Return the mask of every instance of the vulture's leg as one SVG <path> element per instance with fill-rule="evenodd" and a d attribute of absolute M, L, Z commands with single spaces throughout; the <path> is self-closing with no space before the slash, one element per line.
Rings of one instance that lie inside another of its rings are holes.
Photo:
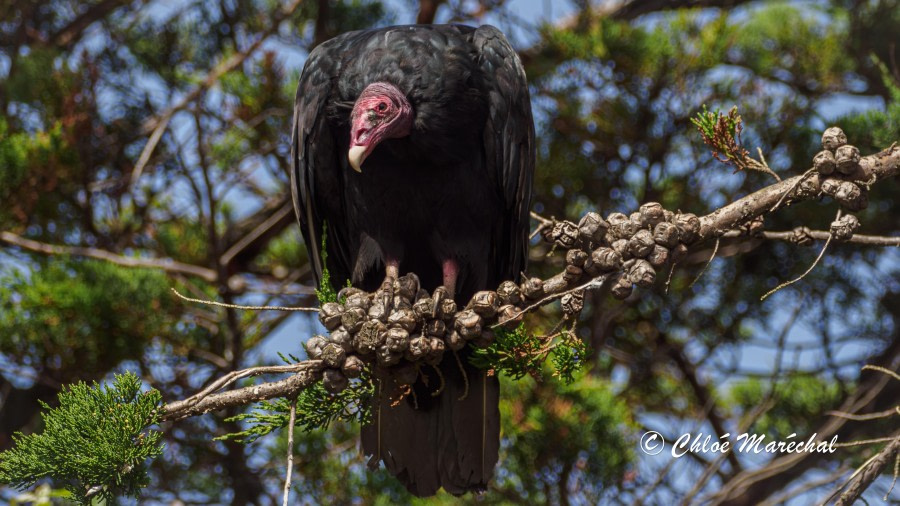
<path fill-rule="evenodd" d="M 455 294 L 455 290 L 459 271 L 458 263 L 452 259 L 445 259 L 442 263 L 443 281 L 443 285 L 446 289 L 450 297 L 453 298 Z"/>
<path fill-rule="evenodd" d="M 399 261 L 395 259 L 389 258 L 385 259 L 386 271 L 385 282 L 389 281 L 393 282 L 399 278 Z"/>
<path fill-rule="evenodd" d="M 435 315 L 442 302 L 445 298 L 454 298 L 459 271 L 458 263 L 452 259 L 445 259 L 442 263 L 442 285 L 436 288 L 434 292 L 434 309 Z"/>
<path fill-rule="evenodd" d="M 392 299 L 393 290 L 392 288 L 394 283 L 399 277 L 399 261 L 391 258 L 384 258 L 386 275 L 378 291 L 378 296 L 382 297 L 382 303 L 386 308 L 390 308 Z"/>

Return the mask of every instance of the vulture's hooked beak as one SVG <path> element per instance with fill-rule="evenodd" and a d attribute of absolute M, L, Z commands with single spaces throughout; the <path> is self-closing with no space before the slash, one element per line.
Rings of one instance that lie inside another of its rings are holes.
<path fill-rule="evenodd" d="M 351 166 L 356 172 L 361 173 L 361 166 L 368 154 L 368 146 L 358 145 L 351 145 L 348 155 L 348 160 Z"/>

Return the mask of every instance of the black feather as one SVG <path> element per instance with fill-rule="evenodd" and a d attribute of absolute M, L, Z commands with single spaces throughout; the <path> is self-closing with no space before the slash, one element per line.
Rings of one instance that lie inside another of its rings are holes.
<path fill-rule="evenodd" d="M 503 280 L 516 280 L 525 266 L 534 159 L 534 130 L 527 84 L 520 61 L 500 31 L 490 26 L 416 25 L 346 33 L 319 46 L 311 53 L 300 78 L 294 112 L 292 191 L 296 210 L 318 283 L 322 269 L 318 245 L 324 221 L 328 223 L 328 267 L 336 287 L 350 279 L 355 286 L 371 291 L 384 279 L 384 255 L 399 259 L 401 272 L 416 272 L 428 291 L 442 283 L 441 259 L 453 257 L 461 264 L 456 300 L 463 304 L 478 290 L 494 288 Z M 415 495 L 433 495 L 440 486 L 455 494 L 486 488 L 499 454 L 498 380 L 465 363 L 463 373 L 450 352 L 439 366 L 447 384 L 443 393 L 433 401 L 426 391 L 419 406 L 404 402 L 393 408 L 387 400 L 376 406 L 375 423 L 362 429 L 363 451 L 381 461 Z M 381 142 L 366 160 L 360 175 L 348 167 L 349 114 L 361 90 L 379 80 L 398 86 L 412 104 L 416 118 L 410 136 Z M 468 380 L 468 396 L 462 398 Z"/>

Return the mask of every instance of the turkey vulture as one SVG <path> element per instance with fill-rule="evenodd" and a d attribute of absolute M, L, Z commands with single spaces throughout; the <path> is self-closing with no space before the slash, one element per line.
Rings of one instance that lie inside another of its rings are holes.
<path fill-rule="evenodd" d="M 294 205 L 318 283 L 326 266 L 337 288 L 349 279 L 354 286 L 373 292 L 387 278 L 410 272 L 417 274 L 423 288 L 431 290 L 443 285 L 459 304 L 465 304 L 476 291 L 496 288 L 503 280 L 516 280 L 525 266 L 534 159 L 534 127 L 525 73 L 516 54 L 501 32 L 492 26 L 414 25 L 350 32 L 323 43 L 311 52 L 302 72 L 296 96 L 292 140 L 292 188 Z M 393 407 L 385 394 L 376 404 L 373 423 L 362 428 L 362 449 L 374 467 L 379 460 L 416 496 L 432 496 L 441 486 L 454 495 L 486 488 L 499 455 L 499 380 L 468 364 L 460 365 L 449 352 L 439 366 L 446 383 L 439 396 L 418 395 L 418 402 L 401 402 Z M 327 267 L 318 247 L 327 225 Z M 416 388 L 429 383 L 424 367 Z"/>

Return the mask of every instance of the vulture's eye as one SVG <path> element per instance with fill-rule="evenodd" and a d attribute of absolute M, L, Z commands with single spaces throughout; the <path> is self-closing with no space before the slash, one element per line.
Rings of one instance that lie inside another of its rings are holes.
<path fill-rule="evenodd" d="M 387 104 L 384 102 L 380 102 L 376 107 L 379 112 L 384 112 L 387 108 Z"/>

